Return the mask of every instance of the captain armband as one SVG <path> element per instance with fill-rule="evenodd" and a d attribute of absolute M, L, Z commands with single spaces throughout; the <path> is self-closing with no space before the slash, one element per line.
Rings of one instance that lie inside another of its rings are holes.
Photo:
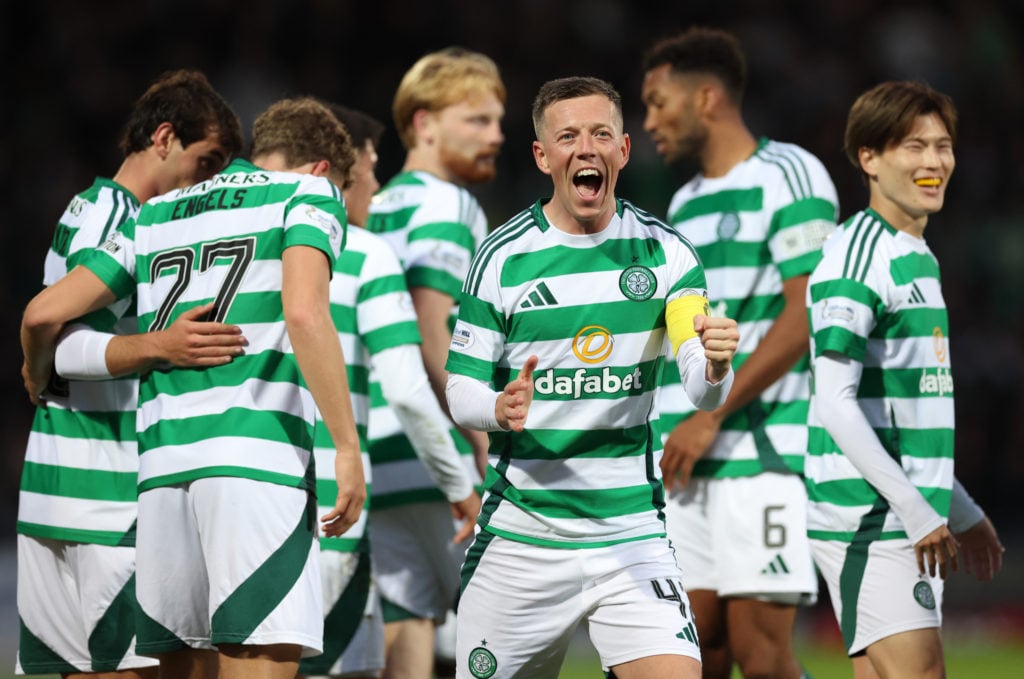
<path fill-rule="evenodd" d="M 675 356 L 682 344 L 690 338 L 697 337 L 697 333 L 694 329 L 694 319 L 696 315 L 710 316 L 710 309 L 707 297 L 700 295 L 687 295 L 668 302 L 666 309 L 666 323 L 668 335 L 672 346 L 672 355 Z"/>

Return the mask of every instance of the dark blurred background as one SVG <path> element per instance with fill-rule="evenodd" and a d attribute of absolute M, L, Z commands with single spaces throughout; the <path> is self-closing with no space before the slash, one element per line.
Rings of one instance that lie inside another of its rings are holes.
<path fill-rule="evenodd" d="M 920 79 L 953 96 L 961 114 L 956 170 L 943 212 L 931 218 L 926 238 L 939 259 L 951 318 L 957 401 L 957 474 L 990 514 L 1008 545 L 1024 545 L 1017 494 L 1024 485 L 1024 407 L 1020 385 L 1024 366 L 1024 58 L 1024 2 L 1017 0 L 886 1 L 882 0 L 700 1 L 583 0 L 313 1 L 146 0 L 95 2 L 56 0 L 17 2 L 3 2 L 0 42 L 4 78 L 0 110 L 0 222 L 7 234 L 2 252 L 0 354 L 6 358 L 0 371 L 2 464 L 0 496 L 0 544 L 13 543 L 19 474 L 32 410 L 21 386 L 18 326 L 23 306 L 41 285 L 42 263 L 55 223 L 71 196 L 100 175 L 111 176 L 121 162 L 116 143 L 132 103 L 163 70 L 182 67 L 201 68 L 240 115 L 247 132 L 255 115 L 278 97 L 311 94 L 365 110 L 388 124 L 378 174 L 382 182 L 399 169 L 405 155 L 391 125 L 390 100 L 403 72 L 424 52 L 457 44 L 489 53 L 500 66 L 508 89 L 506 138 L 497 181 L 476 191 L 493 227 L 550 190 L 550 181 L 532 165 L 529 109 L 539 84 L 566 75 L 595 75 L 611 81 L 622 92 L 633 156 L 620 181 L 618 194 L 663 217 L 672 192 L 694 172 L 693 166 L 665 167 L 642 129 L 640 55 L 653 40 L 697 23 L 735 30 L 746 50 L 751 78 L 743 109 L 753 133 L 802 145 L 822 158 L 838 187 L 842 220 L 866 205 L 866 191 L 841 151 L 846 112 L 858 93 L 885 79 Z M 985 596 L 1006 595 L 1021 603 L 1022 568 L 1011 568 Z"/>

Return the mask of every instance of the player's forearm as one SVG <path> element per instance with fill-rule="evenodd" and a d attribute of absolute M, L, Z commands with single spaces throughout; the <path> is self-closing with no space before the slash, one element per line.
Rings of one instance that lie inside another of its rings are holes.
<path fill-rule="evenodd" d="M 439 404 L 432 390 L 423 365 L 419 347 L 415 345 L 402 345 L 379 353 L 372 358 L 373 369 L 384 396 L 431 477 L 450 502 L 457 502 L 466 498 L 473 490 L 472 482 L 456 448 L 450 432 L 451 423 Z"/>
<path fill-rule="evenodd" d="M 324 309 L 290 317 L 286 314 L 287 328 L 297 363 L 335 445 L 338 450 L 359 451 L 359 444 L 351 402 L 345 363 L 337 333 L 328 311 Z"/>
<path fill-rule="evenodd" d="M 860 378 L 860 364 L 847 358 L 826 354 L 815 359 L 815 413 L 838 447 L 861 475 L 890 505 L 902 522 L 910 540 L 915 543 L 943 524 L 943 519 L 929 504 L 909 479 L 901 466 L 888 454 L 856 400 L 856 393 Z"/>
<path fill-rule="evenodd" d="M 448 380 L 446 396 L 450 410 L 456 423 L 468 429 L 482 432 L 507 430 L 499 423 L 496 412 L 496 403 L 502 392 L 496 392 L 483 382 L 463 375 L 451 374 Z"/>
<path fill-rule="evenodd" d="M 962 485 L 958 479 L 954 477 L 949 513 L 948 526 L 954 534 L 968 530 L 986 517 L 984 512 Z"/>
<path fill-rule="evenodd" d="M 708 365 L 703 346 L 698 338 L 694 337 L 684 342 L 680 347 L 676 357 L 676 363 L 684 390 L 692 404 L 700 410 L 711 411 L 720 407 L 729 395 L 734 383 L 734 372 L 730 370 L 714 383 L 707 378 Z"/>

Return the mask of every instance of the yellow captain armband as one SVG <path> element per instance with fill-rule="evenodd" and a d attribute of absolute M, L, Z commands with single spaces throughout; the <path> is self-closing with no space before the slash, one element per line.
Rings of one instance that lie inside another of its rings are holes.
<path fill-rule="evenodd" d="M 697 333 L 694 329 L 694 317 L 701 314 L 710 316 L 709 300 L 703 295 L 687 295 L 669 302 L 666 308 L 666 323 L 668 334 L 672 347 L 672 355 L 676 355 L 682 343 L 691 338 L 696 337 Z"/>

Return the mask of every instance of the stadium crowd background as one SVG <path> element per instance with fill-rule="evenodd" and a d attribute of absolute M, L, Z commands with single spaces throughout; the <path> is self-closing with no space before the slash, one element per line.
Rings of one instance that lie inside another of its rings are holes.
<path fill-rule="evenodd" d="M 623 97 L 633 156 L 620 181 L 619 195 L 663 217 L 672 193 L 694 170 L 693 166 L 665 167 L 642 128 L 640 55 L 653 40 L 695 23 L 728 28 L 741 38 L 751 70 L 743 111 L 754 133 L 802 145 L 823 159 L 839 191 L 841 220 L 866 205 L 867 193 L 841 151 L 846 112 L 858 93 L 884 79 L 920 79 L 953 96 L 961 114 L 956 169 L 944 210 L 930 220 L 926 238 L 940 261 L 952 328 L 952 352 L 956 388 L 958 477 L 992 517 L 1008 548 L 1008 567 L 995 587 L 962 586 L 985 601 L 1024 608 L 1024 533 L 1018 493 L 1024 485 L 1024 91 L 1024 1 L 952 0 L 941 1 L 831 0 L 676 2 L 637 0 L 438 0 L 314 1 L 147 0 L 94 2 L 3 2 L 0 41 L 4 78 L 0 108 L 0 214 L 3 226 L 0 347 L 2 356 L 0 544 L 13 544 L 19 476 L 32 410 L 21 384 L 18 326 L 25 303 L 39 289 L 43 258 L 55 224 L 70 197 L 100 175 L 112 175 L 120 161 L 116 143 L 132 102 L 161 71 L 181 67 L 200 68 L 238 111 L 246 131 L 263 107 L 282 96 L 310 94 L 364 110 L 390 124 L 390 99 L 403 71 L 426 51 L 458 44 L 490 54 L 499 64 L 509 92 L 498 180 L 476 191 L 493 227 L 550 190 L 550 182 L 535 169 L 530 152 L 532 96 L 544 80 L 565 75 L 595 75 L 612 81 Z M 382 142 L 378 175 L 383 182 L 398 170 L 405 154 L 392 128 Z"/>

